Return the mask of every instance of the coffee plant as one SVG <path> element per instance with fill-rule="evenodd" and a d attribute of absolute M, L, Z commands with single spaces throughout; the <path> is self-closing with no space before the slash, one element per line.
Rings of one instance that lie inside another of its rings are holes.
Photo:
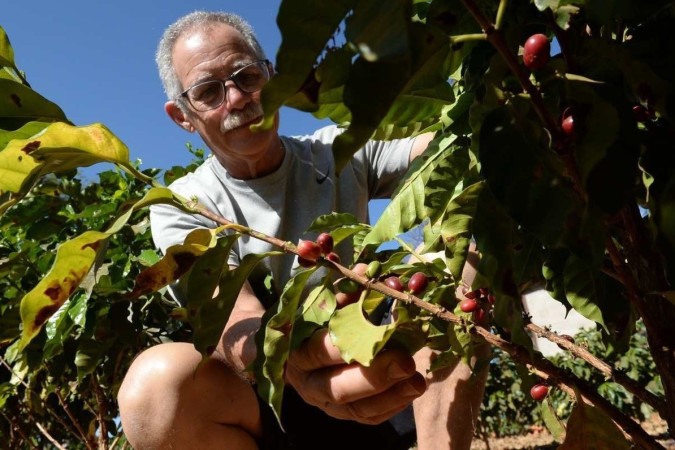
<path fill-rule="evenodd" d="M 129 160 L 129 149 L 103 125 L 75 126 L 59 107 L 34 91 L 16 64 L 8 37 L 0 32 L 0 208 L 3 230 L 0 269 L 5 274 L 2 313 L 3 433 L 29 446 L 78 440 L 87 448 L 108 446 L 116 434 L 114 392 L 131 357 L 141 349 L 164 340 L 189 339 L 206 357 L 212 352 L 238 292 L 251 270 L 263 259 L 301 257 L 303 268 L 276 296 L 258 338 L 259 350 L 254 370 L 260 394 L 278 413 L 283 395 L 283 368 L 289 352 L 319 327 L 328 327 L 345 360 L 367 365 L 380 350 L 395 346 L 413 352 L 427 345 L 440 353 L 433 368 L 474 357 L 474 343 L 486 342 L 513 358 L 526 385 L 542 384 L 535 395 L 544 409 L 549 397 L 563 391 L 575 404 L 565 424 L 548 408 L 546 422 L 565 448 L 583 448 L 600 435 L 606 448 L 662 448 L 660 444 L 604 395 L 604 389 L 533 351 L 530 334 L 549 339 L 659 413 L 673 430 L 675 415 L 675 227 L 675 154 L 672 150 L 675 65 L 675 7 L 670 1 L 601 0 L 340 0 L 332 2 L 284 0 L 277 18 L 283 39 L 276 58 L 276 74 L 262 92 L 265 117 L 256 127 L 270 127 L 275 113 L 284 104 L 329 119 L 345 128 L 333 145 L 337 171 L 367 139 L 392 139 L 433 131 L 436 139 L 410 169 L 378 222 L 371 226 L 339 212 L 316 218 L 303 242 L 296 243 L 236 224 L 163 187 L 153 170 L 143 170 Z M 644 325 L 649 350 L 664 391 L 653 391 L 587 348 L 534 323 L 522 312 L 521 294 L 543 285 L 554 299 L 594 321 L 610 354 L 625 354 L 639 319 Z M 149 243 L 144 207 L 163 202 L 213 220 L 218 228 L 196 230 L 160 258 Z M 230 248 L 243 234 L 269 243 L 269 252 L 245 257 L 235 270 L 224 264 Z M 79 183 L 71 171 L 100 162 L 114 163 L 118 168 L 87 188 Z M 477 278 L 470 287 L 460 278 L 472 243 L 480 255 Z M 333 243 L 353 246 L 353 261 L 340 261 L 327 250 L 325 232 Z M 393 322 L 379 326 L 368 319 L 394 301 Z M 164 290 L 175 281 L 188 300 L 184 308 L 176 306 Z M 415 250 L 400 237 L 412 229 L 422 229 L 423 245 Z M 336 290 L 354 294 L 354 303 L 336 308 Z M 306 282 L 317 270 L 325 282 L 304 295 Z M 374 265 L 366 274 L 351 269 L 357 261 Z M 401 244 L 394 250 L 380 245 L 393 240 Z M 436 252 L 444 256 L 430 260 L 423 255 Z"/>

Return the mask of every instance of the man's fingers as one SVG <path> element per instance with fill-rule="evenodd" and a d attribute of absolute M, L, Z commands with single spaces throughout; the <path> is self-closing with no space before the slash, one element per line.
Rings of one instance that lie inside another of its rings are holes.
<path fill-rule="evenodd" d="M 292 352 L 289 356 L 288 363 L 291 369 L 307 372 L 332 366 L 346 364 L 341 356 L 339 350 L 332 343 L 327 329 L 321 329 L 316 332 L 297 349 Z"/>
<path fill-rule="evenodd" d="M 407 407 L 414 400 L 420 396 L 426 389 L 426 383 L 422 374 L 416 373 L 413 377 L 395 384 L 390 388 L 376 395 L 349 403 L 327 403 L 322 407 L 328 414 L 334 417 L 342 419 L 354 420 L 361 423 L 374 425 L 384 422 Z"/>

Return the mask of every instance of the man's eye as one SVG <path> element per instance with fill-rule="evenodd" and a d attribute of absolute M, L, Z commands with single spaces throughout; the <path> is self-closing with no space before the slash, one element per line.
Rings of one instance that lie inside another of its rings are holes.
<path fill-rule="evenodd" d="M 221 88 L 220 83 L 216 82 L 211 83 L 206 83 L 202 85 L 198 86 L 193 89 L 193 99 L 200 102 L 208 102 L 219 97 Z"/>

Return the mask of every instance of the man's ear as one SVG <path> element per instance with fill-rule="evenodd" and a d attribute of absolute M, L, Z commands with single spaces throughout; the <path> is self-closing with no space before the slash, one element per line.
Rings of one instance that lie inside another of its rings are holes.
<path fill-rule="evenodd" d="M 191 133 L 196 130 L 187 116 L 180 108 L 175 100 L 170 100 L 165 103 L 165 111 L 174 122 L 179 126 L 185 130 Z"/>

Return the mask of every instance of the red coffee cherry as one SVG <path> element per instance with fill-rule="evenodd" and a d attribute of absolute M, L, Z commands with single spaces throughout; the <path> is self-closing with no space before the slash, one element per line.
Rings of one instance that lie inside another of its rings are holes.
<path fill-rule="evenodd" d="M 333 236 L 328 233 L 321 233 L 317 238 L 316 242 L 319 246 L 322 254 L 327 255 L 332 252 L 334 244 Z"/>
<path fill-rule="evenodd" d="M 310 262 L 316 262 L 321 255 L 321 250 L 320 246 L 316 243 L 312 241 L 304 240 L 300 240 L 297 246 L 297 251 L 300 262 L 300 258 Z"/>
<path fill-rule="evenodd" d="M 535 384 L 530 390 L 530 395 L 534 400 L 539 402 L 543 401 L 546 397 L 548 393 L 549 389 L 545 384 Z"/>
<path fill-rule="evenodd" d="M 460 309 L 462 312 L 469 313 L 473 312 L 477 310 L 479 306 L 478 302 L 474 299 L 469 298 L 465 300 L 463 300 L 460 304 Z"/>
<path fill-rule="evenodd" d="M 412 295 L 416 295 L 424 291 L 428 285 L 428 279 L 427 275 L 421 272 L 415 272 L 410 278 L 408 282 L 408 289 Z"/>
<path fill-rule="evenodd" d="M 561 126 L 562 130 L 566 135 L 571 136 L 573 135 L 575 130 L 574 127 L 574 117 L 573 115 L 569 115 L 563 119 Z"/>
<path fill-rule="evenodd" d="M 528 38 L 524 45 L 523 58 L 523 63 L 528 69 L 533 71 L 540 69 L 545 66 L 549 59 L 550 55 L 550 42 L 546 35 L 540 34 L 534 34 Z"/>
<path fill-rule="evenodd" d="M 331 252 L 326 255 L 326 259 L 332 262 L 340 264 L 341 260 L 338 254 L 333 252 Z"/>
<path fill-rule="evenodd" d="M 395 291 L 403 292 L 404 288 L 398 276 L 391 276 L 385 279 L 385 285 L 392 289 L 397 290 Z"/>

